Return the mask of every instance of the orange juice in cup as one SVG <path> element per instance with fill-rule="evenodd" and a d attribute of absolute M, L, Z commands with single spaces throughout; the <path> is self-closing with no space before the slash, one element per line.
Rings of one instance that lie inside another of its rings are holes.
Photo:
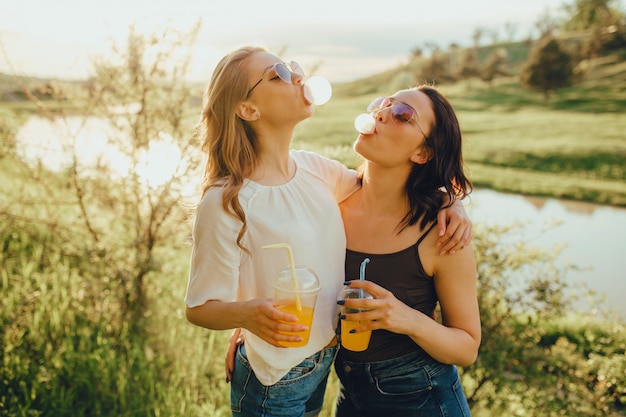
<path fill-rule="evenodd" d="M 362 324 L 369 323 L 369 320 L 365 321 L 353 321 L 342 319 L 341 322 L 341 346 L 352 351 L 363 351 L 367 349 L 370 341 L 372 331 L 371 330 L 358 333 L 350 333 L 350 331 L 358 327 Z M 346 299 L 373 298 L 370 294 L 362 290 L 354 288 L 345 288 L 342 293 L 341 298 Z M 358 313 L 366 310 L 350 308 L 342 305 L 341 314 L 347 314 Z"/>
<path fill-rule="evenodd" d="M 310 268 L 303 266 L 297 266 L 281 271 L 273 283 L 274 295 L 274 303 L 277 309 L 284 312 L 295 315 L 298 319 L 296 323 L 291 322 L 288 324 L 302 324 L 307 326 L 307 330 L 300 332 L 286 332 L 283 334 L 293 334 L 302 336 L 302 341 L 298 342 L 279 342 L 282 346 L 289 347 L 300 347 L 304 346 L 308 343 L 314 312 L 317 295 L 320 289 L 320 284 L 316 275 Z"/>

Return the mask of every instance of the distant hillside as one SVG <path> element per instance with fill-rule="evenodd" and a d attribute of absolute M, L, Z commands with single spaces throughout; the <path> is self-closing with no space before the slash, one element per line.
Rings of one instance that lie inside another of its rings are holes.
<path fill-rule="evenodd" d="M 356 80 L 340 84 L 334 89 L 334 93 L 338 95 L 343 95 L 356 96 L 364 94 L 372 94 L 378 92 L 389 92 L 400 81 L 405 81 L 405 84 L 415 84 L 415 69 L 421 65 L 429 57 L 415 57 L 407 63 L 391 69 Z M 513 43 L 479 47 L 477 51 L 479 62 L 484 62 L 494 48 L 504 48 L 507 52 L 507 62 L 511 68 L 516 68 L 527 59 L 530 48 L 529 44 L 525 42 Z M 461 48 L 456 51 L 457 56 L 461 54 L 465 48 Z M 450 52 L 445 52 L 446 55 L 450 55 Z"/>
<path fill-rule="evenodd" d="M 48 83 L 54 80 L 47 78 L 42 78 L 26 76 L 21 76 L 17 77 L 13 75 L 2 73 L 0 71 L 0 91 L 9 91 L 14 90 L 20 88 L 20 83 L 22 83 L 27 87 L 31 87 L 40 85 Z"/>
<path fill-rule="evenodd" d="M 386 71 L 356 80 L 336 85 L 333 92 L 339 96 L 357 96 L 365 94 L 384 93 L 389 93 L 405 86 L 418 84 L 422 82 L 415 77 L 419 67 L 430 57 L 415 57 L 407 63 Z M 610 84 L 619 89 L 626 85 L 626 50 L 618 50 L 610 54 L 581 62 L 580 69 L 585 72 L 583 83 L 595 80 L 604 79 L 604 83 Z M 482 66 L 495 49 L 503 50 L 506 57 L 506 63 L 510 76 L 516 78 L 522 65 L 526 62 L 533 45 L 533 41 L 525 41 L 521 42 L 501 43 L 494 45 L 477 47 L 478 61 Z M 566 36 L 560 37 L 562 41 L 569 45 L 578 44 L 588 35 L 577 33 L 573 33 Z M 454 53 L 458 59 L 466 48 L 459 48 Z M 445 51 L 444 55 L 452 59 L 451 51 Z"/>
<path fill-rule="evenodd" d="M 0 74 L 0 101 L 9 102 L 15 102 L 28 100 L 28 98 L 24 91 L 24 90 L 28 90 L 36 96 L 40 98 L 45 98 L 46 94 L 46 87 L 55 80 L 50 79 L 24 76 L 17 76 L 1 73 Z"/>
<path fill-rule="evenodd" d="M 333 85 L 333 95 L 340 97 L 354 97 L 376 93 L 385 94 L 423 82 L 416 74 L 420 68 L 429 57 L 419 56 L 398 67 L 352 81 Z M 579 67 L 586 73 L 581 83 L 586 85 L 588 89 L 599 85 L 616 90 L 626 89 L 626 48 L 611 54 L 582 62 Z M 508 82 L 517 82 L 517 75 L 522 65 L 527 61 L 533 42 L 529 41 L 511 42 L 477 47 L 476 54 L 480 65 L 484 64 L 487 59 L 495 49 L 503 51 L 506 57 L 506 65 L 509 73 Z M 60 81 L 34 77 L 16 77 L 12 75 L 0 73 L 0 101 L 9 102 L 28 100 L 23 92 L 24 86 L 34 92 L 37 96 L 42 97 L 45 93 L 45 86 L 52 82 Z M 574 33 L 566 36 L 561 36 L 561 40 L 568 44 L 579 44 L 588 34 Z M 467 48 L 459 48 L 454 51 L 455 57 L 453 58 L 450 51 L 440 52 L 452 60 L 460 57 Z M 198 102 L 200 92 L 204 90 L 205 84 L 194 84 L 194 89 L 198 91 Z M 61 80 L 60 82 L 73 84 L 82 83 L 85 80 Z M 440 85 L 445 83 L 435 81 Z"/>

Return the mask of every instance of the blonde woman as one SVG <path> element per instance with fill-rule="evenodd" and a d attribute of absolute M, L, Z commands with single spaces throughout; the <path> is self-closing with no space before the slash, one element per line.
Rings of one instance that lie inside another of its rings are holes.
<path fill-rule="evenodd" d="M 231 384 L 231 407 L 233 416 L 316 416 L 321 409 L 328 374 L 337 349 L 335 335 L 337 294 L 344 280 L 345 235 L 338 203 L 358 189 L 357 174 L 339 163 L 309 152 L 290 150 L 294 127 L 314 114 L 312 102 L 305 92 L 302 69 L 295 62 L 287 63 L 260 47 L 243 47 L 227 55 L 218 63 L 207 88 L 199 129 L 207 159 L 202 198 L 197 209 L 193 231 L 193 246 L 186 300 L 188 320 L 196 325 L 215 330 L 242 328 L 246 343 L 237 349 Z M 261 251 L 263 246 L 280 242 L 290 244 L 296 262 L 313 268 L 321 282 L 308 345 L 296 348 L 283 348 L 280 343 L 300 341 L 300 337 L 285 333 L 303 330 L 295 323 L 295 317 L 277 310 L 272 303 L 271 280 L 287 265 L 283 251 Z M 471 238 L 471 225 L 461 205 L 455 205 L 441 221 L 449 226 L 441 237 L 444 250 L 454 250 L 465 246 Z"/>

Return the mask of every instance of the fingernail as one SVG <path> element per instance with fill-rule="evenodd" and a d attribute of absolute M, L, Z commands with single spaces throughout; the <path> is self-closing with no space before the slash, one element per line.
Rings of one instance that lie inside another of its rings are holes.
<path fill-rule="evenodd" d="M 356 333 L 356 329 L 352 329 L 348 332 L 351 334 L 355 334 Z"/>
<path fill-rule="evenodd" d="M 229 383 L 230 381 L 228 377 L 225 378 L 226 383 Z"/>
<path fill-rule="evenodd" d="M 345 300 L 338 300 L 337 303 L 337 305 L 343 305 L 345 304 Z"/>
<path fill-rule="evenodd" d="M 346 316 L 342 314 L 338 317 L 342 320 L 345 320 L 346 318 Z"/>
<path fill-rule="evenodd" d="M 351 281 L 346 281 L 342 284 L 345 285 L 349 286 L 351 283 Z"/>

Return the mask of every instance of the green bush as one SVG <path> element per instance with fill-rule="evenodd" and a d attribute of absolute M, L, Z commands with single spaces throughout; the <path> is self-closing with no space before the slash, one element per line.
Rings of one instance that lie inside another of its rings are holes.
<path fill-rule="evenodd" d="M 80 263 L 47 229 L 4 217 L 0 230 L 2 277 L 0 291 L 4 304 L 0 317 L 2 339 L 0 359 L 0 416 L 160 416 L 229 415 L 228 386 L 224 381 L 222 365 L 228 334 L 196 328 L 184 320 L 183 301 L 188 247 L 170 248 L 179 255 L 180 262 L 168 263 L 161 274 L 152 274 L 149 282 L 148 309 L 139 326 L 130 326 L 112 282 L 90 274 L 95 269 L 91 259 L 85 258 Z M 556 255 L 527 246 L 507 243 L 507 236 L 517 231 L 516 227 L 483 229 L 477 224 L 474 242 L 479 262 L 479 292 L 484 341 L 476 364 L 462 370 L 463 382 L 475 416 L 524 415 L 558 416 L 563 415 L 605 416 L 618 414 L 626 409 L 626 340 L 623 320 L 586 317 L 571 313 L 567 286 L 562 279 L 562 271 L 551 266 Z M 330 416 L 336 390 L 336 378 L 332 377 L 323 416 Z"/>
<path fill-rule="evenodd" d="M 616 317 L 607 318 L 599 314 L 573 312 L 571 306 L 575 290 L 584 292 L 584 288 L 573 288 L 563 280 L 567 268 L 554 268 L 558 254 L 520 244 L 506 243 L 511 234 L 519 233 L 522 226 L 496 227 L 482 230 L 478 224 L 475 242 L 479 268 L 479 298 L 483 335 L 478 362 L 464 370 L 463 381 L 475 416 L 497 416 L 503 415 L 520 416 L 598 416 L 617 415 L 626 409 L 626 334 L 624 321 Z"/>

